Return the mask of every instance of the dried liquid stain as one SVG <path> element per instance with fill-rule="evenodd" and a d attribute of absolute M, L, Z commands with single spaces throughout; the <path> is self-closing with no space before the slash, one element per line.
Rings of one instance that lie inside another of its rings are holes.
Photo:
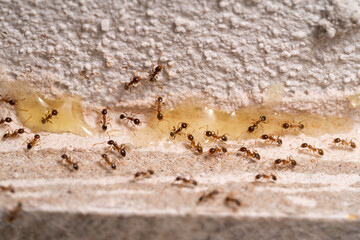
<path fill-rule="evenodd" d="M 164 139 L 172 140 L 169 134 L 173 127 L 178 128 L 182 122 L 188 123 L 189 127 L 181 132 L 190 133 L 195 137 L 195 141 L 203 142 L 206 138 L 204 132 L 208 130 L 213 131 L 219 135 L 226 134 L 229 140 L 241 140 L 258 138 L 263 134 L 273 134 L 276 136 L 305 134 L 310 136 L 317 137 L 326 134 L 345 133 L 351 130 L 353 126 L 353 121 L 348 117 L 326 116 L 304 113 L 299 113 L 277 112 L 268 106 L 258 107 L 246 107 L 230 113 L 224 112 L 218 109 L 211 109 L 202 105 L 195 101 L 191 101 L 180 104 L 172 109 L 163 109 L 164 120 L 159 123 L 155 111 L 147 122 L 147 127 L 141 130 L 136 132 L 136 139 L 140 137 L 148 140 L 151 135 L 151 141 L 145 142 L 155 144 Z M 252 133 L 247 132 L 248 128 L 263 115 L 266 116 L 266 123 L 259 124 Z M 289 129 L 285 129 L 281 126 L 285 123 L 304 124 L 304 129 L 300 130 L 299 128 Z M 186 136 L 176 136 L 175 140 L 186 141 Z"/>
<path fill-rule="evenodd" d="M 28 92 L 21 95 L 23 99 L 17 103 L 16 107 L 19 120 L 28 128 L 33 132 L 44 131 L 55 133 L 60 133 L 69 132 L 84 136 L 93 136 L 94 133 L 90 126 L 85 121 L 83 115 L 83 110 L 80 98 L 67 95 L 65 95 L 55 100 L 46 99 L 37 93 L 32 93 Z M 54 109 L 59 113 L 50 119 L 51 122 L 42 123 L 41 120 L 44 117 Z"/>

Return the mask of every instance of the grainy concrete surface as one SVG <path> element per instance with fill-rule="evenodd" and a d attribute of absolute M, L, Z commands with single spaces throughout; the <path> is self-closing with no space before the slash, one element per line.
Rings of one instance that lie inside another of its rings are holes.
<path fill-rule="evenodd" d="M 360 79 L 359 52 L 360 1 L 314 1 L 269 1 L 246 0 L 242 1 L 84 1 L 0 1 L 0 65 L 6 76 L 0 79 L 22 79 L 47 96 L 55 96 L 67 91 L 82 96 L 87 109 L 116 106 L 136 110 L 149 110 L 149 105 L 157 94 L 169 94 L 170 102 L 174 103 L 188 96 L 201 96 L 213 105 L 232 111 L 247 105 L 264 103 L 266 96 L 265 91 L 274 84 L 283 84 L 285 95 L 279 97 L 281 109 L 341 115 L 351 113 L 356 121 L 353 130 L 335 137 L 359 140 L 358 109 L 350 107 L 347 96 L 358 92 Z M 14 186 L 16 193 L 0 192 L 0 239 L 240 239 L 360 239 L 359 164 L 359 149 L 350 150 L 328 147 L 329 135 L 313 138 L 301 134 L 297 137 L 283 136 L 283 147 L 254 145 L 254 141 L 229 143 L 229 150 L 234 151 L 244 144 L 258 150 L 263 158 L 260 163 L 233 154 L 212 158 L 195 155 L 181 144 L 170 144 L 137 148 L 128 136 L 117 136 L 114 140 L 131 145 L 127 158 L 123 159 L 114 154 L 109 154 L 112 159 L 117 159 L 118 169 L 114 171 L 99 162 L 99 157 L 106 149 L 105 145 L 92 145 L 109 139 L 106 135 L 84 138 L 70 134 L 41 134 L 42 142 L 30 152 L 23 149 L 24 138 L 0 142 L 0 186 Z M 122 88 L 135 71 L 151 69 L 151 60 L 155 64 L 162 51 L 161 62 L 167 67 L 155 85 L 146 83 L 129 92 Z M 298 147 L 304 139 L 325 149 L 325 155 L 321 158 L 299 151 Z M 272 168 L 273 159 L 286 157 L 291 153 L 298 163 L 295 168 Z M 67 152 L 79 163 L 79 171 L 70 171 L 60 160 L 60 154 Z M 197 187 L 180 187 L 172 184 L 176 176 L 192 177 L 198 181 Z M 242 206 L 236 211 L 224 205 L 225 196 L 231 196 L 241 200 Z M 133 181 L 134 172 L 152 169 L 156 172 L 152 178 Z M 220 192 L 214 199 L 197 205 L 199 196 L 215 189 Z M 275 174 L 278 181 L 253 181 L 258 173 Z M 13 108 L 1 103 L 1 117 L 10 115 L 17 122 Z M 23 207 L 12 222 L 7 221 L 18 201 L 23 202 Z"/>

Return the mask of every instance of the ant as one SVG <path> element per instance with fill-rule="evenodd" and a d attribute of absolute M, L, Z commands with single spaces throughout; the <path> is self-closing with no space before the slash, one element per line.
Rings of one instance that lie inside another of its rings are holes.
<path fill-rule="evenodd" d="M 268 175 L 264 174 L 259 174 L 255 176 L 255 180 L 260 180 L 261 178 L 268 179 L 275 181 L 277 180 L 277 177 L 276 176 L 272 174 Z"/>
<path fill-rule="evenodd" d="M 0 121 L 0 125 L 3 124 L 12 122 L 12 119 L 9 117 L 5 117 L 7 118 L 1 118 Z"/>
<path fill-rule="evenodd" d="M 119 118 L 122 120 L 125 119 L 131 122 L 135 125 L 140 125 L 140 123 L 141 123 L 139 119 L 134 117 L 133 115 L 129 116 L 127 116 L 126 112 L 125 114 L 121 114 Z"/>
<path fill-rule="evenodd" d="M 278 165 L 280 164 L 284 165 L 288 165 L 292 167 L 294 167 L 298 164 L 297 163 L 292 157 L 288 157 L 285 161 L 285 159 L 276 159 L 274 162 L 274 164 Z"/>
<path fill-rule="evenodd" d="M 124 89 L 127 90 L 129 90 L 131 86 L 132 86 L 136 87 L 137 85 L 142 79 L 141 77 L 136 75 L 136 72 L 131 78 L 130 82 L 129 83 L 125 83 L 124 85 Z"/>
<path fill-rule="evenodd" d="M 19 128 L 21 129 L 18 129 L 12 132 L 8 131 L 5 131 L 7 132 L 3 135 L 2 139 L 3 141 L 9 138 L 14 138 L 20 135 L 21 134 L 25 133 L 25 130 L 23 128 Z"/>
<path fill-rule="evenodd" d="M 8 96 L 2 97 L 0 94 L 0 102 L 4 102 L 9 104 L 13 106 L 16 104 L 17 100 L 12 99 L 7 97 Z"/>
<path fill-rule="evenodd" d="M 259 153 L 255 150 L 254 149 L 251 153 L 251 150 L 250 150 L 245 147 L 241 147 L 238 151 L 245 153 L 246 153 L 247 156 L 250 157 L 254 158 L 258 160 L 260 160 L 260 158 L 261 158 Z"/>
<path fill-rule="evenodd" d="M 284 123 L 283 123 L 282 127 L 285 129 L 293 128 L 291 129 L 297 128 L 302 129 L 300 130 L 304 129 L 304 123 L 303 125 L 300 121 L 298 124 L 296 124 L 286 122 Z"/>
<path fill-rule="evenodd" d="M 61 157 L 62 159 L 66 159 L 65 160 L 68 165 L 72 165 L 75 170 L 78 170 L 78 164 L 73 162 L 71 159 L 71 155 L 70 157 L 65 154 L 64 153 Z"/>
<path fill-rule="evenodd" d="M 206 137 L 211 137 L 216 140 L 220 140 L 219 139 L 223 141 L 227 141 L 228 139 L 226 135 L 225 134 L 220 136 L 218 135 L 213 131 L 205 131 L 204 133 Z"/>
<path fill-rule="evenodd" d="M 16 193 L 15 192 L 14 188 L 10 185 L 8 187 L 2 186 L 0 186 L 0 191 L 4 191 L 2 192 L 8 191 L 12 193 Z"/>
<path fill-rule="evenodd" d="M 227 148 L 223 147 L 217 148 L 219 147 L 214 147 L 216 148 L 210 148 L 209 150 L 209 154 L 212 155 L 216 154 L 217 153 L 223 153 L 221 152 L 225 153 L 227 152 Z"/>
<path fill-rule="evenodd" d="M 254 122 L 252 126 L 249 126 L 247 131 L 250 133 L 254 131 L 258 126 L 260 123 L 265 123 L 266 119 L 266 116 L 260 116 L 258 120 Z"/>
<path fill-rule="evenodd" d="M 107 154 L 102 154 L 101 156 L 109 166 L 111 166 L 112 169 L 116 169 L 116 164 L 110 161 L 110 160 Z"/>
<path fill-rule="evenodd" d="M 140 171 L 134 174 L 134 178 L 136 179 L 140 177 L 146 178 L 150 178 L 152 174 L 153 176 L 154 172 L 154 171 L 150 169 L 149 168 L 146 172 L 142 171 Z"/>
<path fill-rule="evenodd" d="M 275 139 L 274 135 L 270 135 L 264 134 L 259 138 L 265 140 L 265 142 L 269 142 L 272 143 L 276 142 L 278 145 L 282 145 L 282 141 L 279 136 L 276 138 Z"/>
<path fill-rule="evenodd" d="M 50 112 L 49 110 L 45 115 L 46 116 L 41 118 L 41 122 L 42 124 L 46 124 L 48 122 L 52 123 L 51 120 L 54 117 L 52 116 L 56 116 L 58 115 L 58 111 L 54 109 Z"/>
<path fill-rule="evenodd" d="M 239 206 L 240 208 L 242 204 L 241 201 L 233 197 L 227 196 L 224 201 L 224 204 L 228 207 L 235 211 Z"/>
<path fill-rule="evenodd" d="M 125 157 L 126 155 L 126 146 L 123 144 L 122 144 L 119 146 L 114 140 L 110 140 L 106 143 L 109 145 L 110 145 L 110 149 L 113 149 L 121 154 L 122 157 Z"/>
<path fill-rule="evenodd" d="M 36 134 L 35 134 L 33 139 L 27 143 L 27 149 L 29 150 L 38 143 L 39 140 L 40 142 L 40 135 Z"/>
<path fill-rule="evenodd" d="M 170 135 L 172 138 L 175 138 L 177 134 L 180 134 L 182 130 L 187 128 L 189 125 L 190 124 L 185 123 L 181 123 L 181 126 L 176 129 L 174 125 L 172 132 L 171 130 Z"/>
<path fill-rule="evenodd" d="M 164 120 L 163 119 L 163 115 L 161 111 L 161 105 L 163 101 L 163 98 L 162 97 L 158 97 L 156 100 L 157 106 L 157 119 L 160 121 Z"/>
<path fill-rule="evenodd" d="M 20 202 L 18 202 L 17 206 L 12 210 L 11 210 L 8 218 L 9 222 L 10 222 L 14 221 L 17 216 L 21 210 L 22 208 L 22 203 Z"/>
<path fill-rule="evenodd" d="M 155 82 L 157 80 L 158 76 L 158 75 L 161 71 L 164 66 L 165 69 L 165 66 L 159 64 L 162 53 L 160 53 L 159 58 L 157 62 L 157 67 L 156 65 L 155 70 L 152 66 L 152 71 L 149 75 L 148 78 L 150 82 Z"/>
<path fill-rule="evenodd" d="M 314 152 L 318 152 L 317 153 L 322 156 L 324 155 L 324 151 L 322 149 L 313 147 L 312 145 L 306 143 L 302 143 L 301 146 L 301 148 L 308 148 L 310 151 Z"/>
<path fill-rule="evenodd" d="M 191 178 L 187 179 L 180 176 L 178 176 L 174 181 L 174 185 L 177 182 L 181 182 L 180 184 L 176 184 L 182 187 L 193 187 L 198 185 L 197 181 Z"/>
<path fill-rule="evenodd" d="M 102 121 L 99 122 L 102 124 L 102 130 L 105 131 L 107 130 L 107 125 L 111 123 L 110 122 L 111 118 L 106 116 L 107 114 L 107 110 L 105 109 L 103 109 L 101 113 L 102 115 Z"/>
<path fill-rule="evenodd" d="M 338 144 L 340 144 L 346 147 L 347 146 L 349 146 L 354 149 L 356 148 L 356 144 L 351 140 L 349 141 L 338 138 L 335 138 L 332 143 L 335 145 Z"/>
<path fill-rule="evenodd" d="M 196 145 L 194 138 L 192 134 L 188 134 L 187 137 L 190 142 L 191 146 L 200 154 L 204 153 L 203 152 L 203 149 L 199 142 Z"/>
<path fill-rule="evenodd" d="M 219 194 L 219 191 L 215 189 L 216 190 L 214 190 L 209 193 L 203 195 L 199 197 L 198 202 L 199 203 L 206 201 L 210 199 L 214 199 L 214 196 Z"/>

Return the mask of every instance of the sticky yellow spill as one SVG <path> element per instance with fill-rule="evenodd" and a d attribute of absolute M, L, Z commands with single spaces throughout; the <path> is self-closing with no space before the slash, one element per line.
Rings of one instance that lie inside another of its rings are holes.
<path fill-rule="evenodd" d="M 83 115 L 83 111 L 80 98 L 68 95 L 65 95 L 55 100 L 46 99 L 39 94 L 34 92 L 22 93 L 21 100 L 17 101 L 16 106 L 18 117 L 25 127 L 29 128 L 33 132 L 45 131 L 55 133 L 60 133 L 69 132 L 84 136 L 93 136 L 94 132 L 85 121 Z M 58 114 L 50 119 L 51 122 L 42 123 L 41 120 L 47 113 L 52 111 L 53 109 L 57 110 Z"/>
<path fill-rule="evenodd" d="M 352 107 L 356 107 L 360 106 L 360 93 L 356 94 L 355 94 L 348 97 L 349 100 Z"/>

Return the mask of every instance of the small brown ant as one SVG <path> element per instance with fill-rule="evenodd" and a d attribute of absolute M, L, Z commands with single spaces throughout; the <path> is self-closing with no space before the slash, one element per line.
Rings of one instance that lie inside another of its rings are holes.
<path fill-rule="evenodd" d="M 140 171 L 134 174 L 134 178 L 137 179 L 141 177 L 144 178 L 150 178 L 152 174 L 153 176 L 154 172 L 154 171 L 150 169 L 149 168 L 146 172 L 142 171 Z"/>
<path fill-rule="evenodd" d="M 110 149 L 113 149 L 121 154 L 122 157 L 125 157 L 126 155 L 126 146 L 123 144 L 122 144 L 119 146 L 114 140 L 110 140 L 106 143 L 109 145 L 110 145 Z"/>
<path fill-rule="evenodd" d="M 140 125 L 140 123 L 141 123 L 139 119 L 134 117 L 133 115 L 129 116 L 128 117 L 126 113 L 124 114 L 122 114 L 118 117 L 122 120 L 125 120 L 123 119 L 127 120 L 135 125 Z"/>
<path fill-rule="evenodd" d="M 152 71 L 149 75 L 148 78 L 150 82 L 155 82 L 157 80 L 158 76 L 158 75 L 161 71 L 164 66 L 165 69 L 165 66 L 159 64 L 162 53 L 160 53 L 159 58 L 157 64 L 157 65 L 154 69 L 152 65 Z"/>
<path fill-rule="evenodd" d="M 58 115 L 58 111 L 54 109 L 50 112 L 49 110 L 45 115 L 46 116 L 41 118 L 41 122 L 42 124 L 46 124 L 48 122 L 52 123 L 51 120 L 53 117 Z"/>
<path fill-rule="evenodd" d="M 10 185 L 6 187 L 4 186 L 0 186 L 0 191 L 6 192 L 7 191 L 12 192 L 10 193 L 15 193 L 15 192 L 14 188 Z"/>
<path fill-rule="evenodd" d="M 7 118 L 1 118 L 0 121 L 0 125 L 7 123 L 13 122 L 11 121 L 13 120 L 9 117 L 5 117 Z"/>
<path fill-rule="evenodd" d="M 275 165 L 279 165 L 282 164 L 283 166 L 286 165 L 293 167 L 296 167 L 294 166 L 298 165 L 296 161 L 291 157 L 289 156 L 286 160 L 284 159 L 276 159 L 274 162 Z"/>
<path fill-rule="evenodd" d="M 291 129 L 297 128 L 302 129 L 300 130 L 304 129 L 304 124 L 301 123 L 301 122 L 297 124 L 285 122 L 285 123 L 282 124 L 282 127 L 285 129 L 293 128 Z"/>
<path fill-rule="evenodd" d="M 187 137 L 190 142 L 191 146 L 200 154 L 204 153 L 203 152 L 203 149 L 199 142 L 198 141 L 197 145 L 192 134 L 188 134 Z"/>
<path fill-rule="evenodd" d="M 306 143 L 302 143 L 301 146 L 301 148 L 309 148 L 307 149 L 313 152 L 317 152 L 319 155 L 323 156 L 324 155 L 324 151 L 322 149 L 313 147 L 312 145 Z"/>
<path fill-rule="evenodd" d="M 116 164 L 110 161 L 110 160 L 107 154 L 102 154 L 101 156 L 109 166 L 111 166 L 112 169 L 116 169 Z"/>
<path fill-rule="evenodd" d="M 15 220 L 15 219 L 18 215 L 22 208 L 22 203 L 20 202 L 18 202 L 17 206 L 12 210 L 11 210 L 9 214 L 8 221 L 11 222 Z"/>
<path fill-rule="evenodd" d="M 102 121 L 99 122 L 102 124 L 102 130 L 105 131 L 107 130 L 108 124 L 110 124 L 110 122 L 111 118 L 106 116 L 107 114 L 107 110 L 105 109 L 103 109 L 101 113 L 102 115 Z"/>
<path fill-rule="evenodd" d="M 164 120 L 163 119 L 163 115 L 161 111 L 161 105 L 163 101 L 163 98 L 162 97 L 158 97 L 156 100 L 157 106 L 157 119 L 160 121 Z"/>
<path fill-rule="evenodd" d="M 261 158 L 259 153 L 255 150 L 252 151 L 243 146 L 244 147 L 242 147 L 237 151 L 239 151 L 246 154 L 249 157 L 256 158 L 254 159 L 260 160 L 260 158 Z"/>
<path fill-rule="evenodd" d="M 172 132 L 171 130 L 170 135 L 173 138 L 177 137 L 175 136 L 179 134 L 180 134 L 182 130 L 187 128 L 189 125 L 189 124 L 182 122 L 184 123 L 179 124 L 182 125 L 176 129 L 174 125 Z"/>
<path fill-rule="evenodd" d="M 217 153 L 225 153 L 227 152 L 227 148 L 223 147 L 213 147 L 215 148 L 210 148 L 208 152 L 209 152 L 210 155 L 215 155 Z"/>
<path fill-rule="evenodd" d="M 131 78 L 130 82 L 129 83 L 125 83 L 124 85 L 124 89 L 127 90 L 129 90 L 131 86 L 132 86 L 136 87 L 138 83 L 142 80 L 143 80 L 140 76 L 136 75 L 136 72 Z"/>
<path fill-rule="evenodd" d="M 71 155 L 70 157 L 65 154 L 64 154 L 60 157 L 65 160 L 65 161 L 68 165 L 72 165 L 72 167 L 76 170 L 78 170 L 78 164 L 73 162 L 71 159 Z"/>
<path fill-rule="evenodd" d="M 272 174 L 268 175 L 264 174 L 259 174 L 255 176 L 255 179 L 256 181 L 262 179 L 260 178 L 269 179 L 275 181 L 277 180 L 277 177 L 276 176 Z"/>
<path fill-rule="evenodd" d="M 258 126 L 259 124 L 264 123 L 265 123 L 266 119 L 266 116 L 260 116 L 258 120 L 254 122 L 252 126 L 249 126 L 247 131 L 250 133 L 254 131 Z"/>
<path fill-rule="evenodd" d="M 235 211 L 236 209 L 237 211 L 237 208 L 241 207 L 242 204 L 241 201 L 233 197 L 229 196 L 227 196 L 224 201 L 225 206 L 226 206 L 230 208 Z"/>
<path fill-rule="evenodd" d="M 354 149 L 356 148 L 356 144 L 351 140 L 349 141 L 338 138 L 335 138 L 332 143 L 335 145 L 338 144 L 340 144 L 346 147 L 347 146 L 349 146 Z"/>
<path fill-rule="evenodd" d="M 215 189 L 216 190 L 214 190 L 209 193 L 203 195 L 199 197 L 198 202 L 199 203 L 206 201 L 210 199 L 214 199 L 215 195 L 218 195 L 219 193 L 219 191 Z"/>
<path fill-rule="evenodd" d="M 225 134 L 220 136 L 218 135 L 213 131 L 210 131 L 208 130 L 204 132 L 205 136 L 207 137 L 211 137 L 216 140 L 218 140 L 227 141 L 228 139 L 226 135 Z"/>
<path fill-rule="evenodd" d="M 264 142 L 268 142 L 272 143 L 276 142 L 278 145 L 282 145 L 282 141 L 279 136 L 276 138 L 275 139 L 274 135 L 270 135 L 264 134 L 259 138 L 266 141 Z"/>
<path fill-rule="evenodd" d="M 19 136 L 21 134 L 25 133 L 25 130 L 23 128 L 19 128 L 21 129 L 18 129 L 12 132 L 8 131 L 6 131 L 2 138 L 3 141 L 10 138 L 14 138 Z"/>
<path fill-rule="evenodd" d="M 17 100 L 12 99 L 6 96 L 4 97 L 3 98 L 0 94 L 0 102 L 4 102 L 9 104 L 13 106 L 16 104 Z"/>
<path fill-rule="evenodd" d="M 180 184 L 175 184 L 181 186 L 182 187 L 193 187 L 198 185 L 197 181 L 191 178 L 187 179 L 180 176 L 179 176 L 174 180 L 174 184 L 177 182 L 181 182 Z"/>
<path fill-rule="evenodd" d="M 40 141 L 40 135 L 36 134 L 35 134 L 33 139 L 27 143 L 27 149 L 29 150 L 34 146 Z"/>

